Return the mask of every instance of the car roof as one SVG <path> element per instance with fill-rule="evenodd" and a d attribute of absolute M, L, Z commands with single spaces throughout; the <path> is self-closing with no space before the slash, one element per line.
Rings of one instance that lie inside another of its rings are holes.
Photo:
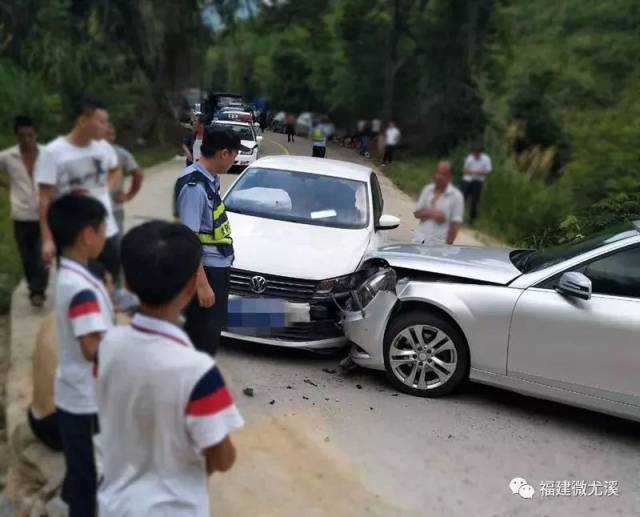
<path fill-rule="evenodd" d="M 371 168 L 349 162 L 322 158 L 316 158 L 300 156 L 281 155 L 279 156 L 269 156 L 261 158 L 252 164 L 251 168 L 259 167 L 316 174 L 326 176 L 332 176 L 359 181 L 369 182 L 370 176 L 372 172 Z"/>

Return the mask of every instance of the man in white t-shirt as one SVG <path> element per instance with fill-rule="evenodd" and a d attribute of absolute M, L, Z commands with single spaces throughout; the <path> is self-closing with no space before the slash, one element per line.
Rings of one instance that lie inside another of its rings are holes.
<path fill-rule="evenodd" d="M 107 213 L 106 226 L 107 241 L 103 251 L 98 260 L 104 265 L 114 278 L 119 278 L 118 228 L 113 215 L 110 193 L 117 187 L 121 177 L 121 172 L 115 152 L 110 144 L 104 139 L 108 126 L 108 113 L 105 106 L 98 101 L 85 99 L 78 102 L 74 107 L 74 126 L 68 135 L 58 137 L 44 147 L 36 165 L 34 176 L 39 188 L 39 202 L 43 260 L 50 265 L 57 252 L 47 223 L 46 214 L 51 200 L 66 193 L 77 192 L 92 196 L 103 204 Z"/>
<path fill-rule="evenodd" d="M 462 193 L 451 184 L 452 170 L 450 162 L 446 161 L 440 161 L 433 177 L 433 182 L 424 188 L 417 203 L 416 210 L 413 215 L 420 221 L 415 231 L 414 242 L 424 245 L 435 246 L 453 244 L 463 221 L 464 209 L 464 202 Z"/>
<path fill-rule="evenodd" d="M 196 236 L 184 225 L 153 221 L 134 228 L 122 239 L 123 269 L 127 284 L 140 300 L 140 312 L 134 316 L 130 326 L 113 328 L 100 344 L 97 369 L 96 396 L 101 423 L 101 435 L 104 454 L 104 478 L 98 493 L 100 517 L 138 517 L 155 516 L 178 517 L 209 517 L 208 475 L 232 468 L 236 453 L 229 434 L 244 424 L 221 374 L 213 359 L 206 354 L 195 350 L 188 336 L 177 325 L 181 312 L 195 295 L 203 248 Z"/>
<path fill-rule="evenodd" d="M 482 147 L 477 146 L 473 151 L 465 160 L 462 190 L 466 201 L 470 198 L 470 222 L 473 223 L 477 217 L 482 188 L 485 180 L 488 175 L 492 170 L 492 163 L 490 157 L 484 153 Z"/>
<path fill-rule="evenodd" d="M 392 163 L 394 156 L 396 150 L 401 138 L 401 133 L 393 121 L 390 121 L 386 130 L 385 135 L 385 150 L 383 160 L 383 165 L 386 165 Z"/>

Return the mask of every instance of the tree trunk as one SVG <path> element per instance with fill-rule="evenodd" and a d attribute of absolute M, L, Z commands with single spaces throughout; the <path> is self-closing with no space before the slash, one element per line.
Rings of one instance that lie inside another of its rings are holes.
<path fill-rule="evenodd" d="M 386 123 L 393 118 L 393 111 L 395 96 L 395 82 L 398 68 L 397 65 L 400 16 L 399 7 L 400 0 L 388 0 L 389 8 L 391 16 L 391 22 L 387 36 L 385 71 L 384 98 L 383 99 L 383 119 Z"/>

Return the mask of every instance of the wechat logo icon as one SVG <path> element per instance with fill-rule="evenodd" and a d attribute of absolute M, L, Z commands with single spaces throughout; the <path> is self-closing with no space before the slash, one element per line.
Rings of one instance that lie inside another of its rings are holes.
<path fill-rule="evenodd" d="M 509 484 L 509 487 L 513 495 L 518 495 L 522 498 L 527 499 L 532 499 L 534 495 L 535 490 L 525 479 L 520 477 L 516 477 L 511 480 Z"/>

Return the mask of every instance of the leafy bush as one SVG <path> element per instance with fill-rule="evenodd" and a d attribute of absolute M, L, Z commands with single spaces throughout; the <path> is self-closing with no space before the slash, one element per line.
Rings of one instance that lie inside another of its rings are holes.
<path fill-rule="evenodd" d="M 519 171 L 511 159 L 498 157 L 494 162 L 494 169 L 484 188 L 480 211 L 479 228 L 509 243 L 516 245 L 524 244 L 535 245 L 550 228 L 555 229 L 569 213 L 571 202 L 568 192 Z"/>
<path fill-rule="evenodd" d="M 640 192 L 629 194 L 621 193 L 601 201 L 584 210 L 580 211 L 575 215 L 570 215 L 556 228 L 551 228 L 538 237 L 537 241 L 533 243 L 540 247 L 562 244 L 587 236 L 621 223 L 629 221 L 640 221 Z"/>
<path fill-rule="evenodd" d="M 0 187 L 0 257 L 1 261 L 0 272 L 0 314 L 5 313 L 9 308 L 12 293 L 14 288 L 20 280 L 22 274 L 17 251 L 13 235 L 12 223 L 10 217 L 10 209 L 8 192 Z"/>
<path fill-rule="evenodd" d="M 14 117 L 18 114 L 26 114 L 32 117 L 38 126 L 40 133 L 40 139 L 46 141 L 57 133 L 62 119 L 61 100 L 59 95 L 51 93 L 41 78 L 16 67 L 7 62 L 0 62 L 0 146 L 3 148 L 9 145 L 14 145 L 14 140 L 12 124 Z"/>

